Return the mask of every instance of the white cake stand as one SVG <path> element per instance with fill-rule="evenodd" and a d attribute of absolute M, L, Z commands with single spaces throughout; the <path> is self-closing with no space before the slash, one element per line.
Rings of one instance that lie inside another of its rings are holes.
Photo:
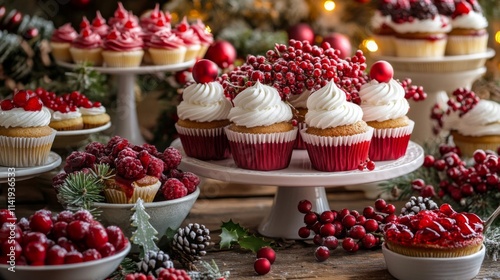
<path fill-rule="evenodd" d="M 61 164 L 61 158 L 58 154 L 54 152 L 50 152 L 47 160 L 45 164 L 40 166 L 28 167 L 24 167 L 22 168 L 18 167 L 14 168 L 14 173 L 13 170 L 8 167 L 0 166 L 0 183 L 7 183 L 11 177 L 15 177 L 15 181 L 20 181 L 29 179 L 34 177 L 38 175 L 49 171 L 57 167 Z"/>
<path fill-rule="evenodd" d="M 118 83 L 117 106 L 116 114 L 117 118 L 116 123 L 115 134 L 128 139 L 131 143 L 138 144 L 143 144 L 145 141 L 141 134 L 138 122 L 136 109 L 134 89 L 135 85 L 135 79 L 137 75 L 145 74 L 149 74 L 161 72 L 173 72 L 186 69 L 194 65 L 195 60 L 171 65 L 145 66 L 124 68 L 102 67 L 89 67 L 92 69 L 101 73 L 115 75 Z M 57 63 L 64 67 L 74 69 L 81 66 L 75 64 L 58 61 Z"/>
<path fill-rule="evenodd" d="M 55 149 L 59 148 L 76 147 L 80 146 L 88 139 L 91 134 L 97 133 L 105 130 L 111 127 L 111 122 L 108 123 L 102 126 L 97 127 L 93 128 L 76 130 L 61 131 L 57 131 L 55 139 L 52 148 Z"/>
<path fill-rule="evenodd" d="M 423 86 L 425 91 L 428 95 L 426 100 L 415 102 L 410 100 L 410 109 L 408 116 L 415 121 L 415 126 L 411 139 L 417 143 L 422 144 L 433 137 L 432 129 L 433 125 L 430 117 L 432 108 L 436 103 L 441 104 L 445 104 L 448 99 L 448 94 L 461 87 L 470 88 L 473 82 L 480 77 L 487 71 L 484 65 L 486 60 L 495 55 L 494 49 L 489 49 L 483 53 L 467 55 L 447 56 L 439 58 L 421 58 L 382 56 L 375 56 L 374 59 L 388 61 L 394 67 L 394 78 L 398 79 L 411 78 L 414 84 Z"/>
<path fill-rule="evenodd" d="M 171 144 L 182 153 L 183 157 L 180 168 L 194 173 L 198 175 L 231 183 L 266 185 L 273 185 L 278 186 L 270 213 L 261 223 L 258 228 L 259 233 L 265 236 L 292 239 L 301 239 L 298 235 L 298 229 L 303 226 L 303 214 L 298 212 L 297 207 L 299 201 L 305 199 L 311 201 L 315 207 L 314 211 L 321 212 L 331 209 L 326 196 L 325 187 L 343 186 L 385 180 L 403 175 L 412 172 L 422 165 L 424 156 L 424 151 L 417 143 L 410 142 L 405 156 L 396 160 L 375 162 L 376 168 L 372 171 L 361 171 L 357 170 L 341 172 L 323 172 L 313 169 L 306 150 L 293 150 L 291 162 L 288 168 L 282 170 L 268 171 L 257 171 L 238 168 L 232 158 L 218 161 L 203 161 L 186 156 L 178 139 Z"/>

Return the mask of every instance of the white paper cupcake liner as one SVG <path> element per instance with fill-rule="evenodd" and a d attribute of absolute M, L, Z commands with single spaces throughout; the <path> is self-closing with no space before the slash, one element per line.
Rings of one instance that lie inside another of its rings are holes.
<path fill-rule="evenodd" d="M 129 204 L 134 203 L 140 198 L 145 202 L 152 202 L 161 185 L 162 184 L 158 181 L 156 184 L 145 187 L 134 187 L 134 191 L 131 197 L 127 199 L 125 192 L 120 190 L 108 188 L 104 189 L 105 196 L 108 203 L 123 204 Z"/>
<path fill-rule="evenodd" d="M 227 127 L 224 127 L 225 131 L 229 141 L 241 143 L 255 144 L 272 143 L 281 143 L 286 142 L 295 141 L 297 134 L 298 129 L 296 127 L 292 130 L 287 132 L 259 134 L 234 132 Z"/>
<path fill-rule="evenodd" d="M 395 47 L 396 53 L 398 57 L 444 57 L 447 40 L 448 39 L 444 39 L 432 41 L 423 39 L 422 40 L 416 39 L 407 39 L 395 38 Z"/>
<path fill-rule="evenodd" d="M 49 155 L 56 134 L 56 130 L 53 130 L 52 134 L 44 137 L 16 137 L 0 136 L 0 165 L 12 167 L 29 167 L 45 165 Z"/>
<path fill-rule="evenodd" d="M 397 138 L 405 136 L 411 134 L 413 130 L 415 124 L 413 120 L 409 120 L 409 124 L 407 126 L 394 128 L 378 129 L 374 129 L 373 136 L 373 138 Z"/>
<path fill-rule="evenodd" d="M 468 54 L 481 53 L 486 51 L 487 49 L 488 38 L 488 34 L 481 36 L 470 36 L 448 35 L 448 42 L 446 46 L 446 55 L 464 55 Z"/>

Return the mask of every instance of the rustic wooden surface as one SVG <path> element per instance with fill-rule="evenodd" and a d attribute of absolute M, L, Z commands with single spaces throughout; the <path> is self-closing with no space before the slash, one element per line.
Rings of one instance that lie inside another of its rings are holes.
<path fill-rule="evenodd" d="M 270 273 L 263 276 L 258 276 L 253 269 L 254 254 L 248 251 L 234 249 L 228 250 L 221 250 L 215 246 L 210 250 L 204 260 L 214 259 L 222 271 L 230 271 L 230 279 L 366 279 L 395 279 L 387 271 L 381 249 L 370 251 L 361 250 L 356 253 L 349 253 L 340 248 L 333 251 L 332 255 L 327 261 L 320 263 L 314 260 L 315 245 L 308 241 L 279 240 L 283 246 L 277 249 L 277 260 L 273 265 Z M 201 194 L 184 223 L 196 222 L 206 225 L 211 231 L 212 239 L 216 245 L 219 240 L 220 228 L 222 222 L 230 219 L 255 232 L 257 227 L 272 206 L 275 187 L 261 186 L 231 185 L 216 181 L 210 181 L 202 187 Z M 55 199 L 53 191 L 47 184 L 48 180 L 45 176 L 18 183 L 16 194 L 16 215 L 21 216 L 26 216 L 41 208 L 47 208 L 53 210 L 61 210 Z M 341 188 L 327 189 L 327 195 L 332 209 L 350 208 L 360 211 L 367 205 L 372 205 L 375 200 L 366 198 L 363 192 L 348 190 Z M 479 274 L 475 279 L 500 279 L 500 263 L 485 259 Z"/>

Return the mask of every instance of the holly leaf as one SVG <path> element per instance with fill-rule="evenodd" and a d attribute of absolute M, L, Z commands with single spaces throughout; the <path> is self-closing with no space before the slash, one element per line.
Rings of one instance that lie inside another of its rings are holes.
<path fill-rule="evenodd" d="M 238 242 L 239 238 L 238 234 L 236 230 L 229 230 L 225 228 L 222 228 L 222 231 L 220 235 L 219 235 L 221 239 L 220 242 L 220 248 L 222 249 L 226 248 L 229 249 L 234 242 Z"/>
<path fill-rule="evenodd" d="M 255 235 L 248 235 L 242 237 L 238 239 L 238 242 L 241 248 L 247 249 L 250 250 L 255 253 L 261 248 L 267 246 L 271 247 L 270 246 L 272 245 L 270 241 L 267 241 L 262 238 L 254 236 Z"/>
<path fill-rule="evenodd" d="M 231 218 L 228 222 L 223 222 L 221 228 L 224 228 L 228 230 L 229 231 L 235 231 L 236 233 L 239 237 L 247 235 L 249 235 L 249 232 L 238 223 L 234 223 Z"/>

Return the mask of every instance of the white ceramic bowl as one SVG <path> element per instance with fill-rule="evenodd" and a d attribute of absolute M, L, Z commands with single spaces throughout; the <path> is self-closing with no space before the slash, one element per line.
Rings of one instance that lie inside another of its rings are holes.
<path fill-rule="evenodd" d="M 121 251 L 114 255 L 98 260 L 74 264 L 38 266 L 16 266 L 14 272 L 8 270 L 10 266 L 2 264 L 0 266 L 0 273 L 1 279 L 10 280 L 30 280 L 39 279 L 62 280 L 103 280 L 113 272 L 120 264 L 125 257 L 129 252 L 131 248 L 130 242 L 128 246 Z"/>
<path fill-rule="evenodd" d="M 149 222 L 158 232 L 158 237 L 163 236 L 168 228 L 177 229 L 188 215 L 200 192 L 199 186 L 198 188 L 192 193 L 184 197 L 176 199 L 156 202 L 144 203 L 146 211 L 150 216 Z M 131 225 L 131 221 L 130 219 L 133 213 L 132 209 L 135 204 L 94 203 L 94 206 L 99 208 L 102 212 L 99 218 L 104 225 L 115 225 L 121 228 L 125 235 L 130 238 L 134 229 Z"/>
<path fill-rule="evenodd" d="M 400 280 L 442 280 L 446 279 L 461 280 L 468 280 L 472 279 L 479 273 L 485 254 L 485 249 L 483 245 L 479 252 L 468 256 L 453 258 L 428 258 L 410 257 L 396 253 L 390 250 L 383 243 L 382 249 L 386 264 L 390 274 Z"/>

